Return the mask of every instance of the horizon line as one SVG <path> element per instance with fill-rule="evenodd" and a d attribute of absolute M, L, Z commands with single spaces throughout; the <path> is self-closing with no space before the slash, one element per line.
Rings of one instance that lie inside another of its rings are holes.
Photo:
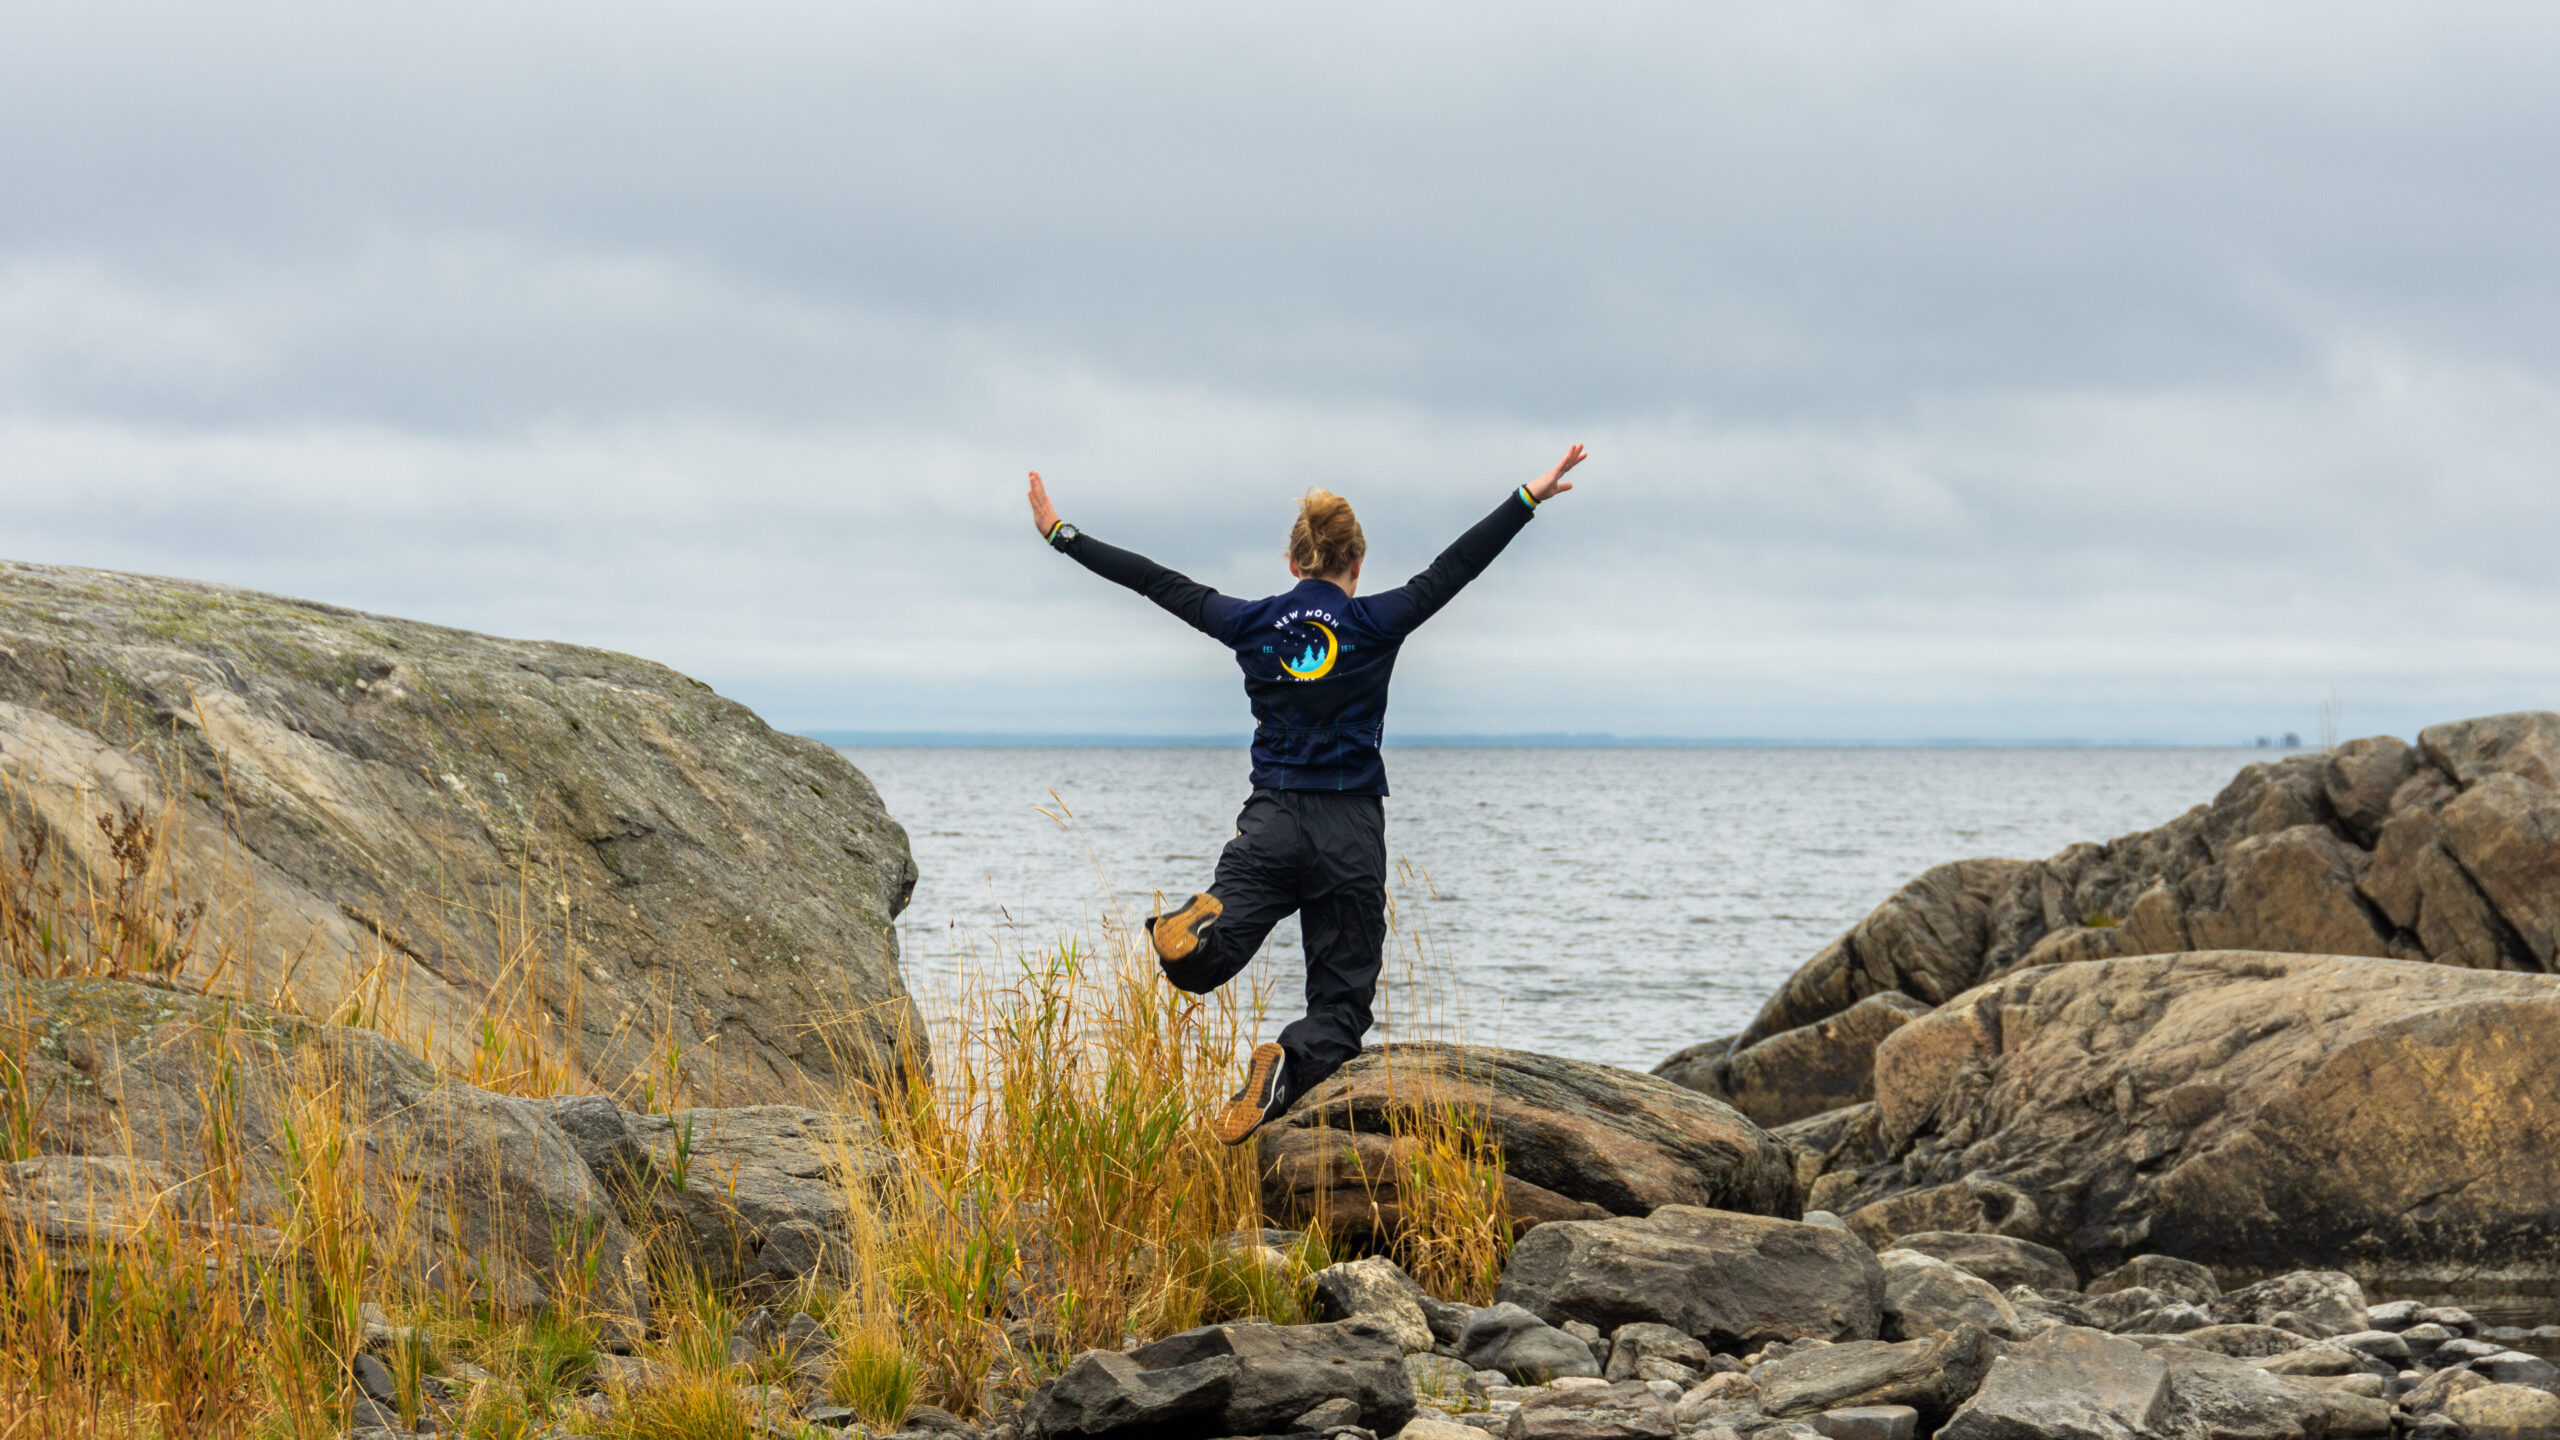
<path fill-rule="evenodd" d="M 1764 736 L 1622 736 L 1609 732 L 1456 733 L 1418 734 L 1390 737 L 1381 748 L 1634 748 L 1643 749 L 1736 748 L 1868 749 L 1879 748 L 1974 748 L 2075 749 L 2107 748 L 2268 750 L 2280 753 L 2308 753 L 2317 746 L 2269 744 L 2254 739 L 2223 742 L 2137 738 L 2037 737 L 1986 737 L 1820 738 Z M 1072 748 L 1127 749 L 1133 748 L 1248 749 L 1251 733 L 1161 735 L 1129 732 L 1054 732 L 814 729 L 797 732 L 834 748 Z"/>

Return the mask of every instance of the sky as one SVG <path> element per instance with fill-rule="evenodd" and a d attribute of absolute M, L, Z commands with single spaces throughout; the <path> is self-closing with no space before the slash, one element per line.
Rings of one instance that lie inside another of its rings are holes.
<path fill-rule="evenodd" d="M 1215 645 L 1038 544 L 1021 491 L 1038 467 L 1068 520 L 1238 595 L 1274 593 L 1296 495 L 1319 484 L 1352 498 L 1370 536 L 1369 585 L 1393 584 L 1576 440 L 1592 458 L 1499 562 L 1404 650 L 1390 734 L 1557 732 L 1843 740 L 2078 738 L 2213 743 L 2315 727 L 2332 699 L 2348 735 L 2559 702 L 2560 9 L 2544 4 L 1987 3 L 1067 5 L 725 3 L 0 4 L 0 556 L 216 580 L 491 632 L 600 645 L 665 661 L 798 730 L 1240 734 L 1236 671 Z"/>

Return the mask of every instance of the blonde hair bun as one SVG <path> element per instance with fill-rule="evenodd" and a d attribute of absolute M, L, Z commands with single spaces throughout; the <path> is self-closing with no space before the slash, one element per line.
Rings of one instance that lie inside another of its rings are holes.
<path fill-rule="evenodd" d="M 1324 578 L 1342 575 L 1361 562 L 1365 554 L 1365 537 L 1349 501 L 1322 488 L 1314 488 L 1302 497 L 1299 514 L 1289 536 L 1289 556 L 1302 576 Z"/>

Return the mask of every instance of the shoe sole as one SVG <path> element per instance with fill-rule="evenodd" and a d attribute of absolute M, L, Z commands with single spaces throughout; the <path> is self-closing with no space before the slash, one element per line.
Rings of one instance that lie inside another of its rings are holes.
<path fill-rule="evenodd" d="M 1161 960 L 1168 963 L 1179 962 L 1193 956 L 1202 946 L 1199 928 L 1223 915 L 1223 904 L 1212 895 L 1198 893 L 1180 910 L 1158 918 L 1150 931 L 1154 947 Z"/>
<path fill-rule="evenodd" d="M 1221 1144 L 1234 1145 L 1242 1142 L 1270 1118 L 1267 1112 L 1273 1080 L 1285 1058 L 1285 1052 L 1275 1042 L 1257 1045 L 1251 1056 L 1246 1079 L 1237 1096 L 1224 1104 L 1214 1122 L 1214 1131 Z"/>

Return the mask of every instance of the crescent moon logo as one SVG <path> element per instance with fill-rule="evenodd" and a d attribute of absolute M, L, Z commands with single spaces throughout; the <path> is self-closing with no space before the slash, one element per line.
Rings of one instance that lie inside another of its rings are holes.
<path fill-rule="evenodd" d="M 1335 632 L 1319 621 L 1307 620 L 1302 622 L 1320 633 L 1324 640 L 1320 651 L 1312 642 L 1297 658 L 1283 660 L 1284 670 L 1294 678 L 1301 680 L 1317 680 L 1325 677 L 1334 666 L 1339 652 L 1339 644 Z"/>

